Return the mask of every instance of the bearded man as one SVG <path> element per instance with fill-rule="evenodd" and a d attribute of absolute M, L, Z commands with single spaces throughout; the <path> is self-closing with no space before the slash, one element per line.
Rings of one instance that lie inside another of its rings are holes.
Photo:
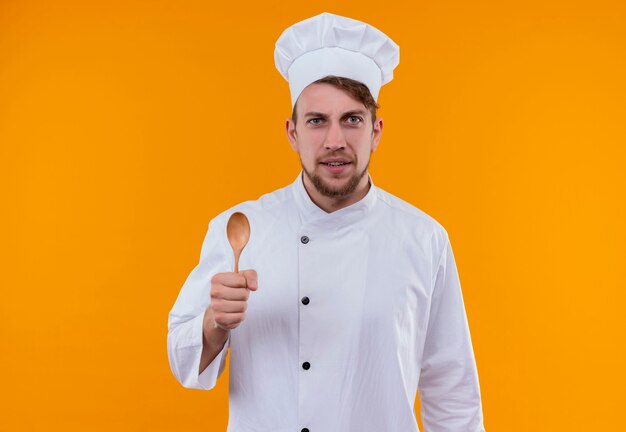
<path fill-rule="evenodd" d="M 424 428 L 428 432 L 484 432 L 478 376 L 456 265 L 447 232 L 436 220 L 412 205 L 375 186 L 368 172 L 370 158 L 381 138 L 384 122 L 376 115 L 379 88 L 390 80 L 399 60 L 399 47 L 383 33 L 368 24 L 326 12 L 291 26 L 279 37 L 274 55 L 277 67 L 290 84 L 293 116 L 286 120 L 286 135 L 294 151 L 299 154 L 302 169 L 291 185 L 228 209 L 211 220 L 202 248 L 200 262 L 188 277 L 168 318 L 168 354 L 173 373 L 184 387 L 211 390 L 221 376 L 230 347 L 229 432 L 418 432 L 414 401 L 419 391 Z M 226 236 L 227 220 L 237 211 L 247 216 L 251 236 L 239 258 L 240 272 L 233 272 L 234 258 Z"/>

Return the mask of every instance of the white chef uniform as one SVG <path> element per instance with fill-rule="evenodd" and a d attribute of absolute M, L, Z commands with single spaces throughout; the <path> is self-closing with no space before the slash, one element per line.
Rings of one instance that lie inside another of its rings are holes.
<path fill-rule="evenodd" d="M 305 189 L 301 173 L 291 185 L 229 209 L 211 220 L 201 251 L 201 259 L 183 286 L 168 319 L 168 356 L 173 373 L 184 387 L 210 390 L 222 372 L 230 345 L 229 420 L 227 432 L 418 432 L 414 404 L 419 390 L 425 432 L 484 432 L 478 376 L 456 265 L 446 230 L 428 214 L 373 185 L 363 199 L 349 206 L 328 214 L 313 203 Z M 250 293 L 245 320 L 231 332 L 223 350 L 202 373 L 198 373 L 202 348 L 202 319 L 210 300 L 211 278 L 215 273 L 233 271 L 234 257 L 226 238 L 226 221 L 235 210 L 245 213 L 250 221 L 251 237 L 240 258 L 240 269 L 255 269 L 258 274 L 258 290 Z"/>

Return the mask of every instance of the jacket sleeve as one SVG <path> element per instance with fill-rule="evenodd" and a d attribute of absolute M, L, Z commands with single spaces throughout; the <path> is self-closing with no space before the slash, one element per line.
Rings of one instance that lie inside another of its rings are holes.
<path fill-rule="evenodd" d="M 168 327 L 167 346 L 169 363 L 172 371 L 176 378 L 184 387 L 211 390 L 224 369 L 228 348 L 230 344 L 230 335 L 221 351 L 200 375 L 199 368 L 203 344 L 203 320 L 205 311 L 210 303 L 211 278 L 218 272 L 229 271 L 230 259 L 225 243 L 225 227 L 214 219 L 209 223 L 208 230 L 203 243 L 199 263 L 188 276 L 168 317 Z"/>
<path fill-rule="evenodd" d="M 445 245 L 437 267 L 423 356 L 418 391 L 420 398 L 422 419 L 425 432 L 484 432 L 482 405 L 478 377 L 470 334 L 457 269 L 450 242 L 446 235 Z"/>

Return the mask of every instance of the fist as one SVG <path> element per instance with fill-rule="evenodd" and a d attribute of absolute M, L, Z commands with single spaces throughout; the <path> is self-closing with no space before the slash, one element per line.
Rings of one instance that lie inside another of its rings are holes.
<path fill-rule="evenodd" d="M 214 321 L 214 326 L 227 330 L 235 329 L 244 319 L 247 308 L 247 302 L 250 291 L 257 291 L 257 274 L 255 270 L 243 270 L 238 273 L 230 272 L 219 273 L 213 276 L 211 280 L 211 302 L 209 306 L 212 312 Z"/>

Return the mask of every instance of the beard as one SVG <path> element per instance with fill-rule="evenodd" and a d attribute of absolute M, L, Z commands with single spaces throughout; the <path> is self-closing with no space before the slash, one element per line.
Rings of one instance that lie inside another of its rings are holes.
<path fill-rule="evenodd" d="M 302 169 L 316 189 L 321 195 L 332 198 L 338 198 L 347 197 L 355 191 L 358 185 L 367 172 L 369 164 L 369 159 L 364 169 L 360 172 L 354 173 L 343 186 L 337 187 L 333 187 L 324 181 L 321 176 L 318 175 L 307 170 L 301 160 Z M 358 161 L 356 157 L 352 163 L 356 166 Z"/>

